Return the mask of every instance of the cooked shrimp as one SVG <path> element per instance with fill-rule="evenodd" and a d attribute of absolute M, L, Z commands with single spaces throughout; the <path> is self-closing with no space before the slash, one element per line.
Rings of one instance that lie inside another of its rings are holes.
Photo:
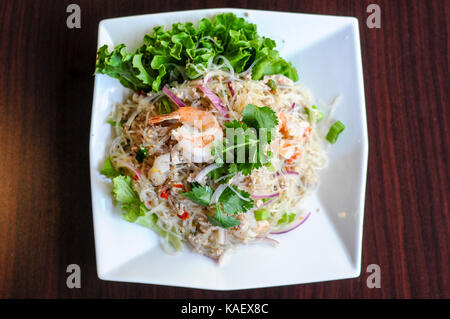
<path fill-rule="evenodd" d="M 160 155 L 156 157 L 152 167 L 150 170 L 149 175 L 151 181 L 154 186 L 159 186 L 163 184 L 167 178 L 170 170 L 170 153 L 165 153 L 167 154 Z"/>
<path fill-rule="evenodd" d="M 201 110 L 194 107 L 182 107 L 169 114 L 151 117 L 148 124 L 153 125 L 169 120 L 177 120 L 184 124 L 172 132 L 173 138 L 178 141 L 184 157 L 192 162 L 199 163 L 208 162 L 212 160 L 211 150 L 214 141 L 223 139 L 223 131 L 213 114 L 207 111 Z"/>
<path fill-rule="evenodd" d="M 286 159 L 296 158 L 302 155 L 302 146 L 304 142 L 310 138 L 311 134 L 311 128 L 308 122 L 304 121 L 291 117 L 288 118 L 284 113 L 280 113 L 278 116 L 280 120 L 279 129 L 282 136 L 280 143 L 280 149 L 279 151 L 280 155 Z"/>

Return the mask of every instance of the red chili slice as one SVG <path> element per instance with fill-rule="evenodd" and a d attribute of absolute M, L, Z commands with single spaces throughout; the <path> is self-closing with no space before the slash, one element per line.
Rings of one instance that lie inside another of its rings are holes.
<path fill-rule="evenodd" d="M 181 214 L 177 214 L 178 217 L 183 220 L 187 220 L 189 217 L 189 213 L 186 211 L 184 211 L 184 213 L 180 215 Z"/>
<path fill-rule="evenodd" d="M 169 195 L 169 191 L 167 190 L 163 190 L 160 195 L 160 197 L 164 199 L 168 199 Z"/>

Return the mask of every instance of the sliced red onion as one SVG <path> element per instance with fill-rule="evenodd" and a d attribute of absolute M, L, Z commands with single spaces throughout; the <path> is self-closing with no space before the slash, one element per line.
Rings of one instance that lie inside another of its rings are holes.
<path fill-rule="evenodd" d="M 208 173 L 219 167 L 215 164 L 212 164 L 205 167 L 205 168 L 198 173 L 194 180 L 199 183 L 206 177 Z"/>
<path fill-rule="evenodd" d="M 290 226 L 286 229 L 280 231 L 270 232 L 270 234 L 283 234 L 291 231 L 299 227 L 300 226 L 310 217 L 311 213 L 312 212 L 308 212 L 308 213 L 305 217 L 305 218 L 301 220 L 298 224 L 292 225 L 288 225 Z"/>
<path fill-rule="evenodd" d="M 219 198 L 223 192 L 228 186 L 229 185 L 222 184 L 220 185 L 219 185 L 213 194 L 211 198 L 210 204 L 216 203 Z"/>
<path fill-rule="evenodd" d="M 235 92 L 231 85 L 231 83 L 233 82 L 229 81 L 228 80 L 227 85 L 230 91 L 232 97 L 234 97 L 235 93 Z"/>
<path fill-rule="evenodd" d="M 296 104 L 295 102 L 294 102 L 291 107 L 291 111 L 292 110 L 295 108 Z"/>
<path fill-rule="evenodd" d="M 273 194 L 261 195 L 251 195 L 251 198 L 258 199 L 272 198 L 275 197 L 279 196 L 280 194 L 281 193 L 277 192 Z"/>
<path fill-rule="evenodd" d="M 290 171 L 286 170 L 286 174 L 293 175 L 299 175 L 299 172 L 294 171 Z"/>
<path fill-rule="evenodd" d="M 199 86 L 199 87 L 205 95 L 209 98 L 212 103 L 221 114 L 222 116 L 227 117 L 228 117 L 228 109 L 223 104 L 221 99 L 213 92 L 205 86 L 203 85 Z"/>
<path fill-rule="evenodd" d="M 119 162 L 123 165 L 122 166 L 126 167 L 132 171 L 135 175 L 139 177 L 140 180 L 141 178 L 141 174 L 139 170 L 132 165 L 128 163 L 124 162 Z"/>
<path fill-rule="evenodd" d="M 271 204 L 274 200 L 275 199 L 270 199 L 272 200 L 269 200 L 263 203 L 262 207 L 265 207 Z"/>
<path fill-rule="evenodd" d="M 181 100 L 177 98 L 175 94 L 166 87 L 163 87 L 163 92 L 179 107 L 184 107 L 185 105 Z"/>

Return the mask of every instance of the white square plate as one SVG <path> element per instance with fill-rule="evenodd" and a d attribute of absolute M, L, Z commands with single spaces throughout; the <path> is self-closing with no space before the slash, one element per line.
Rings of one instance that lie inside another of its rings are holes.
<path fill-rule="evenodd" d="M 99 278 L 105 280 L 133 282 L 221 290 L 245 289 L 295 284 L 358 277 L 360 273 L 365 189 L 368 152 L 368 142 L 358 22 L 356 18 L 238 9 L 209 9 L 202 10 L 162 13 L 104 20 L 99 24 L 98 47 L 107 44 L 112 47 L 123 42 L 133 50 L 140 45 L 144 35 L 158 25 L 171 27 L 172 23 L 190 21 L 195 23 L 204 17 L 211 17 L 222 12 L 232 12 L 257 24 L 259 34 L 275 39 L 282 57 L 293 62 L 299 72 L 300 82 L 309 88 L 314 96 L 322 101 L 330 102 L 339 94 L 342 98 L 332 117 L 346 123 L 346 129 L 341 135 L 338 142 L 328 149 L 329 167 L 320 173 L 320 186 L 304 203 L 313 214 L 298 230 L 277 237 L 281 244 L 276 248 L 264 245 L 240 246 L 224 265 L 220 266 L 208 258 L 186 250 L 174 256 L 166 254 L 159 246 L 157 235 L 144 227 L 124 221 L 118 208 L 113 207 L 111 187 L 99 173 L 102 164 L 111 139 L 111 126 L 106 122 L 113 104 L 123 101 L 129 92 L 116 80 L 104 75 L 96 75 L 91 124 L 90 147 L 90 167 L 97 268 Z"/>

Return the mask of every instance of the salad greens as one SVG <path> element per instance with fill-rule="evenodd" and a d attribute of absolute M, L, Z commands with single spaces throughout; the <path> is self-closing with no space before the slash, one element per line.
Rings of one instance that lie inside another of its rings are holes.
<path fill-rule="evenodd" d="M 218 62 L 222 56 L 229 61 L 232 68 L 238 73 L 245 71 L 252 65 L 252 78 L 257 81 L 266 75 L 279 74 L 285 75 L 294 81 L 298 80 L 297 72 L 290 62 L 285 61 L 275 49 L 275 41 L 259 35 L 255 24 L 250 23 L 232 13 L 222 13 L 210 19 L 206 18 L 201 19 L 196 28 L 192 23 L 179 23 L 173 24 L 171 30 L 166 30 L 161 26 L 155 27 L 152 33 L 145 35 L 143 45 L 133 52 L 129 52 L 124 44 L 117 45 L 110 53 L 106 44 L 98 49 L 95 73 L 107 75 L 119 79 L 122 85 L 135 91 L 148 92 L 152 90 L 158 92 L 164 84 L 185 79 L 194 79 L 200 76 L 199 70 L 205 69 L 210 61 Z"/>
<path fill-rule="evenodd" d="M 135 222 L 139 216 L 144 216 L 148 211 L 143 202 L 141 202 L 137 193 L 132 189 L 131 182 L 131 178 L 127 176 L 120 175 L 112 178 L 113 186 L 113 195 L 116 203 L 120 204 L 121 210 L 124 211 L 123 218 L 130 222 Z"/>
<path fill-rule="evenodd" d="M 107 158 L 106 158 L 103 169 L 101 169 L 100 173 L 105 176 L 109 178 L 113 178 L 120 175 L 120 174 L 113 166 L 111 161 L 109 157 Z"/>
<path fill-rule="evenodd" d="M 149 210 L 145 207 L 144 203 L 140 201 L 139 195 L 133 190 L 131 183 L 131 178 L 128 176 L 121 175 L 113 166 L 110 158 L 106 158 L 104 166 L 100 173 L 112 179 L 113 187 L 113 195 L 115 204 L 119 204 L 123 212 L 123 219 L 129 222 L 136 223 L 153 230 L 159 235 L 163 237 L 167 237 L 168 242 L 173 246 L 175 250 L 182 250 L 182 243 L 180 239 L 174 235 L 166 231 L 157 225 L 158 217 L 157 215 L 153 213 L 149 214 Z"/>

